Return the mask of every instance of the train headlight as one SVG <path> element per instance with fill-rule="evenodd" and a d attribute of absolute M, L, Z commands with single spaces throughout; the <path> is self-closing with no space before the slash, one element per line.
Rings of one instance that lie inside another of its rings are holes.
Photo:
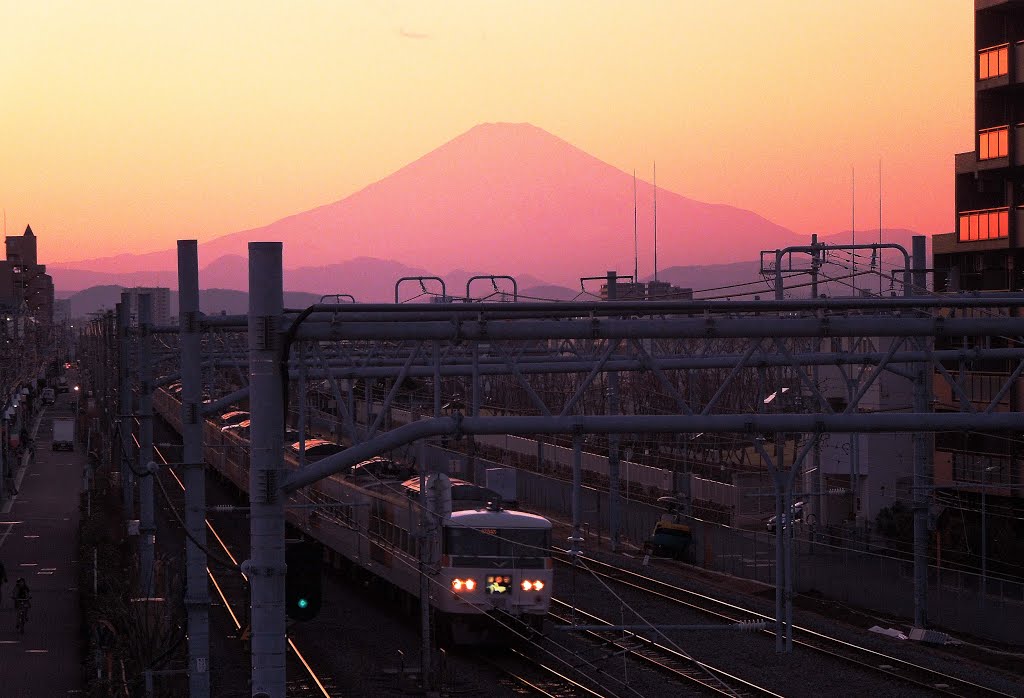
<path fill-rule="evenodd" d="M 477 584 L 474 579 L 461 579 L 457 578 L 452 580 L 451 584 L 454 591 L 458 592 L 464 590 L 472 592 L 476 587 Z"/>
<path fill-rule="evenodd" d="M 545 587 L 544 582 L 540 580 L 536 580 L 533 585 L 533 587 L 536 591 L 540 591 Z"/>
<path fill-rule="evenodd" d="M 521 584 L 523 591 L 530 591 L 532 588 L 533 584 L 532 582 L 528 580 L 524 580 Z"/>
<path fill-rule="evenodd" d="M 521 583 L 521 587 L 523 591 L 528 591 L 532 590 L 541 591 L 545 586 L 544 582 L 540 580 L 523 580 Z"/>

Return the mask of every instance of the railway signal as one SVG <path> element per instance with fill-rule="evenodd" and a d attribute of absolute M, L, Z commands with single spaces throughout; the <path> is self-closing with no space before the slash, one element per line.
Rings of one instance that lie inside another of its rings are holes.
<path fill-rule="evenodd" d="M 287 568 L 285 590 L 286 614 L 294 620 L 305 621 L 315 618 L 319 613 L 322 603 L 322 574 L 323 548 L 319 543 L 299 542 L 286 546 L 286 562 Z"/>

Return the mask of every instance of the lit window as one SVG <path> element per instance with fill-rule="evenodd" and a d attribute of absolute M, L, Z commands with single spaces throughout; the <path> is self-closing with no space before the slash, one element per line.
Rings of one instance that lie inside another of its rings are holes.
<path fill-rule="evenodd" d="M 983 160 L 1001 157 L 1006 157 L 1008 154 L 1008 127 L 997 128 L 980 131 L 978 138 L 978 146 L 979 160 Z"/>
<path fill-rule="evenodd" d="M 1008 74 L 1008 45 L 986 49 L 979 52 L 978 69 L 978 80 L 984 80 Z"/>
<path fill-rule="evenodd" d="M 958 241 L 971 241 L 1008 238 L 1008 209 L 1002 209 L 989 210 L 963 213 L 958 217 L 959 225 Z"/>

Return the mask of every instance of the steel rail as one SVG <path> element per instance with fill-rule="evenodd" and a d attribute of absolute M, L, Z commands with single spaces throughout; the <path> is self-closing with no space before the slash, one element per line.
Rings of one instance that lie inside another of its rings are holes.
<path fill-rule="evenodd" d="M 794 640 L 794 644 L 892 677 L 934 691 L 952 695 L 993 696 L 1012 698 L 1011 694 L 964 679 L 837 638 L 803 626 L 793 625 L 793 629 L 801 638 Z M 699 612 L 732 622 L 743 620 L 698 604 L 701 602 L 744 614 L 747 619 L 752 616 L 774 623 L 774 618 L 764 613 L 749 609 L 593 558 L 581 557 L 591 572 L 619 584 Z M 569 551 L 554 548 L 552 559 L 562 564 L 572 565 Z M 761 631 L 774 636 L 774 630 L 766 629 Z M 857 654 L 865 655 L 871 659 L 857 658 Z M 686 601 L 685 597 L 700 601 Z"/>
<path fill-rule="evenodd" d="M 333 698 L 320 678 L 291 638 L 287 640 L 297 658 L 319 690 L 323 698 Z M 207 567 L 207 574 L 231 619 L 237 630 L 241 630 L 242 626 L 227 597 L 211 569 Z M 208 518 L 205 522 L 207 527 L 230 560 L 237 565 L 239 563 Z M 168 465 L 167 470 L 172 476 L 182 492 L 186 491 L 184 484 L 172 467 Z M 165 465 L 169 462 L 158 446 L 154 446 L 154 454 Z M 139 443 L 137 438 L 133 432 L 132 438 L 138 448 Z M 240 573 L 243 579 L 247 580 L 244 574 Z M 134 420 L 138 423 L 138 419 Z"/>
<path fill-rule="evenodd" d="M 755 695 L 782 698 L 781 695 L 706 663 L 693 658 L 675 649 L 661 644 L 634 632 L 625 633 L 626 637 L 639 643 L 646 652 L 642 652 L 636 647 L 630 647 L 621 643 L 623 633 L 615 631 L 585 630 L 585 634 L 598 640 L 603 644 L 635 657 L 642 662 L 679 679 L 695 683 L 720 695 L 739 696 Z M 592 623 L 598 625 L 614 625 L 608 621 L 558 599 L 552 598 L 551 603 L 573 609 L 574 613 L 587 619 Z M 695 665 L 696 670 L 690 671 L 673 666 L 653 655 L 664 655 L 672 662 Z M 708 682 L 700 673 L 708 675 L 723 683 L 725 688 Z M 563 622 L 570 622 L 570 619 L 550 614 L 554 618 Z"/>
<path fill-rule="evenodd" d="M 607 694 L 598 692 L 567 676 L 556 669 L 518 650 L 513 648 L 508 650 L 517 660 L 527 664 L 535 670 L 539 670 L 549 677 L 548 681 L 554 680 L 555 685 L 542 686 L 539 679 L 533 679 L 523 676 L 508 657 L 503 660 L 491 655 L 486 655 L 482 652 L 473 653 L 474 660 L 487 665 L 511 678 L 529 690 L 539 695 L 549 698 L 565 698 L 569 695 L 579 694 L 596 698 L 606 698 Z M 566 692 L 567 688 L 572 694 Z"/>

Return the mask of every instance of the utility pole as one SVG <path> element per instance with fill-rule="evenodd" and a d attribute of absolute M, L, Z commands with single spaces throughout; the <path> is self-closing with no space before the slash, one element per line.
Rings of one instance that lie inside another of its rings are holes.
<path fill-rule="evenodd" d="M 820 443 L 816 439 L 812 459 L 812 469 L 815 474 L 816 484 L 811 487 L 814 492 L 815 513 L 814 527 L 812 531 L 812 541 L 814 535 L 813 530 L 821 526 L 824 521 L 824 478 L 821 465 L 821 452 Z M 817 248 L 818 240 L 817 234 L 812 234 L 811 239 L 812 252 L 811 275 L 811 292 L 813 300 L 819 297 L 818 281 L 818 273 L 821 261 L 819 252 Z M 819 382 L 819 367 L 815 364 L 811 370 L 812 385 L 818 390 L 822 389 Z M 821 339 L 812 339 L 816 351 L 821 351 Z M 819 404 L 816 409 L 820 412 L 824 410 L 825 405 Z M 820 316 L 820 311 L 816 311 L 816 315 Z"/>
<path fill-rule="evenodd" d="M 151 295 L 145 292 L 138 297 L 140 339 L 139 344 L 139 417 L 140 421 L 139 456 L 140 472 L 150 473 L 139 478 L 140 535 L 139 540 L 141 596 L 151 598 L 154 594 L 154 552 L 156 528 L 154 513 L 154 474 L 149 472 L 149 465 L 153 460 L 153 416 L 152 401 L 153 379 L 151 326 L 152 322 Z"/>
<path fill-rule="evenodd" d="M 285 554 L 285 497 L 279 489 L 285 475 L 283 460 L 283 397 L 280 359 L 282 350 L 279 324 L 283 310 L 282 244 L 278 242 L 249 242 L 249 314 L 248 319 L 251 428 L 251 462 L 249 486 L 251 541 L 251 559 L 243 563 L 243 572 L 248 576 L 251 590 L 251 650 L 252 694 L 272 698 L 286 698 Z"/>
<path fill-rule="evenodd" d="M 134 499 L 132 471 L 129 465 L 132 453 L 131 442 L 132 427 L 131 420 L 132 405 L 129 372 L 129 353 L 130 343 L 129 334 L 130 318 L 129 295 L 126 291 L 121 293 L 121 301 L 117 306 L 118 370 L 118 411 L 117 415 L 120 430 L 118 470 L 121 474 L 122 496 L 122 504 L 125 520 L 134 519 Z"/>
<path fill-rule="evenodd" d="M 420 523 L 419 558 L 419 581 L 421 640 L 421 687 L 424 692 L 430 692 L 432 688 L 431 666 L 432 662 L 430 616 L 429 575 L 432 523 L 431 518 L 434 512 L 428 510 L 428 499 L 426 494 L 427 482 L 427 469 L 425 440 L 420 440 L 418 451 Z"/>
<path fill-rule="evenodd" d="M 620 436 L 617 432 L 608 435 L 609 491 L 609 541 L 612 552 L 616 552 L 619 542 L 620 518 L 620 458 L 619 454 Z M 620 407 L 619 400 L 619 379 L 617 371 L 608 371 L 608 414 L 612 416 L 618 415 Z M 607 300 L 614 302 L 617 298 L 617 275 L 615 271 L 607 271 Z"/>
<path fill-rule="evenodd" d="M 201 355 L 197 242 L 193 240 L 179 240 L 178 245 L 179 319 L 181 356 L 183 461 L 185 485 L 185 523 L 188 534 L 186 545 L 186 598 L 189 659 L 188 669 L 190 698 L 206 698 L 210 695 L 209 674 L 209 592 L 206 573 L 205 486 L 202 445 L 201 388 Z"/>
<path fill-rule="evenodd" d="M 914 583 L 914 627 L 927 628 L 928 586 L 928 536 L 929 488 L 932 483 L 929 477 L 929 465 L 932 455 L 927 436 L 924 432 L 918 431 L 913 434 L 914 459 L 913 480 L 913 514 L 914 530 L 913 537 Z M 906 295 L 924 295 L 926 290 L 925 236 L 914 236 L 912 242 L 913 285 L 905 290 Z M 922 414 L 930 410 L 928 362 L 918 362 L 913 365 L 913 401 L 915 413 Z M 919 339 L 919 349 L 927 349 L 927 339 Z"/>

